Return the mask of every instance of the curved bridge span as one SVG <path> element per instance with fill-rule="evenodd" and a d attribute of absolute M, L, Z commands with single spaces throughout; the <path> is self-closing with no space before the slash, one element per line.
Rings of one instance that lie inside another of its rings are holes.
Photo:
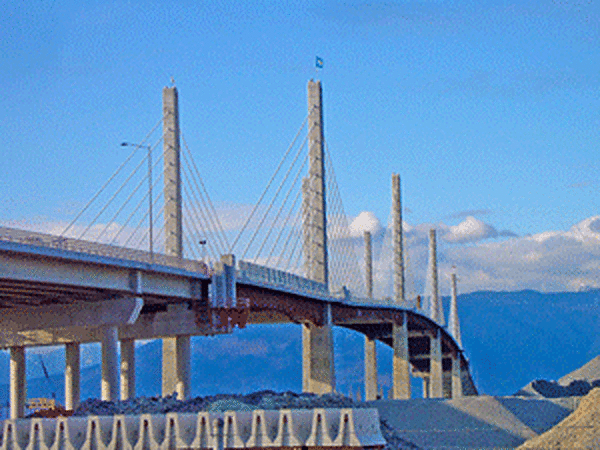
<path fill-rule="evenodd" d="M 455 302 L 451 308 L 449 330 L 444 327 L 444 312 L 438 293 L 435 230 L 430 230 L 430 252 L 432 295 L 429 318 L 420 310 L 408 308 L 405 301 L 402 205 L 399 174 L 392 174 L 392 246 L 393 302 L 372 299 L 372 256 L 365 256 L 367 299 L 354 297 L 343 285 L 333 289 L 330 283 L 347 284 L 361 277 L 356 273 L 338 279 L 334 268 L 349 265 L 347 258 L 330 268 L 328 242 L 334 241 L 328 225 L 326 162 L 321 81 L 309 80 L 307 87 L 308 113 L 305 120 L 308 170 L 296 199 L 301 198 L 299 235 L 304 277 L 243 261 L 236 262 L 234 254 L 212 255 L 222 260 L 209 269 L 203 262 L 184 259 L 184 218 L 178 95 L 176 87 L 163 88 L 163 148 L 164 254 L 154 253 L 152 204 L 152 146 L 122 143 L 148 149 L 148 252 L 34 232 L 0 227 L 0 347 L 10 349 L 10 399 L 12 419 L 25 415 L 25 346 L 60 344 L 66 345 L 65 407 L 74 410 L 80 398 L 80 343 L 102 342 L 102 376 L 101 395 L 103 400 L 126 399 L 135 395 L 135 340 L 162 338 L 162 395 L 190 396 L 190 336 L 226 333 L 250 323 L 301 323 L 303 391 L 319 394 L 336 391 L 332 327 L 341 326 L 364 334 L 365 400 L 378 398 L 376 340 L 393 348 L 393 399 L 411 398 L 411 377 L 422 377 L 424 395 L 437 398 L 477 394 L 462 347 Z M 365 232 L 365 255 L 371 255 L 371 235 Z M 222 252 L 235 253 L 239 235 L 230 248 L 227 244 Z M 453 300 L 457 293 L 453 278 Z M 292 164 L 299 158 L 298 150 Z"/>
<path fill-rule="evenodd" d="M 204 264 L 194 261 L 159 256 L 154 263 L 147 252 L 134 252 L 116 247 L 73 240 L 58 240 L 53 236 L 4 228 L 0 232 L 0 305 L 2 309 L 0 346 L 11 351 L 11 412 L 15 418 L 24 414 L 25 371 L 24 350 L 26 346 L 65 344 L 67 353 L 66 382 L 66 406 L 73 409 L 79 402 L 79 344 L 90 342 L 101 342 L 103 351 L 102 370 L 102 394 L 105 399 L 135 396 L 133 347 L 136 339 L 173 338 L 228 333 L 247 324 L 294 323 L 303 325 L 303 390 L 311 392 L 327 392 L 335 389 L 331 327 L 340 326 L 365 334 L 365 365 L 367 397 L 377 395 L 377 374 L 374 342 L 378 340 L 393 348 L 394 368 L 393 398 L 410 398 L 410 376 L 423 378 L 426 395 L 433 397 L 446 397 L 476 394 L 465 355 L 447 330 L 417 311 L 373 299 L 354 299 L 345 291 L 333 296 L 322 285 L 292 274 L 240 262 L 237 270 L 222 263 L 220 272 L 210 272 Z M 163 395 L 173 392 L 165 388 L 164 377 L 174 377 L 176 387 L 189 394 L 189 354 L 177 354 L 176 341 L 170 367 L 166 367 L 169 348 L 163 345 Z M 233 295 L 227 289 L 232 277 L 235 288 Z M 121 344 L 121 361 L 117 356 L 117 342 Z"/>

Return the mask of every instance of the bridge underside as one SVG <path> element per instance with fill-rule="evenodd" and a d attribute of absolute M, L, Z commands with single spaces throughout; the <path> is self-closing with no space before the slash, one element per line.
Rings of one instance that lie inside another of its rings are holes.
<path fill-rule="evenodd" d="M 208 279 L 193 280 L 164 274 L 148 274 L 135 269 L 112 270 L 113 287 L 107 285 L 104 270 L 97 267 L 94 274 L 101 278 L 83 285 L 62 283 L 59 276 L 46 273 L 33 280 L 5 277 L 0 277 L 0 307 L 2 312 L 0 341 L 3 348 L 11 348 L 11 356 L 20 368 L 24 363 L 23 347 L 36 345 L 67 344 L 67 358 L 71 365 L 65 380 L 70 386 L 71 397 L 65 403 L 74 407 L 77 403 L 78 387 L 73 374 L 78 372 L 78 345 L 87 342 L 101 342 L 113 351 L 112 358 L 116 362 L 116 342 L 121 341 L 121 397 L 135 394 L 135 382 L 130 368 L 134 366 L 132 346 L 135 340 L 177 336 L 208 335 L 230 332 L 232 327 L 223 327 L 223 318 L 238 312 L 238 318 L 244 316 L 243 324 L 263 324 L 294 323 L 320 327 L 332 325 L 344 327 L 364 334 L 367 340 L 379 340 L 393 349 L 395 361 L 405 359 L 408 376 L 422 377 L 428 387 L 433 379 L 439 379 L 440 391 L 432 396 L 449 395 L 452 378 L 460 371 L 464 393 L 475 393 L 469 373 L 468 363 L 452 339 L 443 329 L 419 314 L 390 307 L 351 305 L 339 302 L 327 302 L 280 290 L 248 284 L 237 284 L 238 310 L 211 308 L 208 296 Z M 26 311 L 36 311 L 30 317 L 47 317 L 54 321 L 57 309 L 62 308 L 71 321 L 48 322 L 37 320 L 16 320 Z M 405 328 L 407 345 L 406 357 L 398 356 L 398 333 L 402 334 Z M 143 296 L 143 306 L 130 324 L 128 319 Z M 114 389 L 118 382 L 113 380 L 107 384 L 113 386 L 112 398 L 118 395 Z M 87 316 L 77 316 L 73 311 L 88 311 Z M 107 334 L 107 329 L 114 329 L 114 338 Z M 436 346 L 439 346 L 439 358 L 435 360 Z M 104 308 L 102 313 L 89 314 Z"/>

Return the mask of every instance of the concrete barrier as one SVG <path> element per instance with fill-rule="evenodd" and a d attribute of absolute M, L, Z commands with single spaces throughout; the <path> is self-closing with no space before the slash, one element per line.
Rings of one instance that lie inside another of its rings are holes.
<path fill-rule="evenodd" d="M 22 419 L 12 419 L 4 421 L 0 450 L 162 450 L 209 449 L 213 450 L 247 448 L 259 449 L 300 447 L 361 448 L 380 448 L 386 445 L 380 430 L 377 409 L 330 409 L 296 410 L 283 409 L 278 411 L 270 410 L 183 413 L 102 416 Z"/>

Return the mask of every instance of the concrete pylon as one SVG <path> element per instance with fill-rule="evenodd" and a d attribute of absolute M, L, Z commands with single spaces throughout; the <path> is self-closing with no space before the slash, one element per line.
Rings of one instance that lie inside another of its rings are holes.
<path fill-rule="evenodd" d="M 164 87 L 163 92 L 163 148 L 164 170 L 164 198 L 165 244 L 165 253 L 172 256 L 183 257 L 182 233 L 182 209 L 181 186 L 180 155 L 180 137 L 178 103 L 178 93 L 175 87 Z"/>
<path fill-rule="evenodd" d="M 335 375 L 334 368 L 333 337 L 330 323 L 321 327 L 308 322 L 302 325 L 303 365 L 303 392 L 319 394 L 331 393 L 335 392 Z M 330 308 L 329 303 L 326 307 Z"/>
<path fill-rule="evenodd" d="M 430 398 L 443 398 L 443 378 L 442 355 L 441 333 L 438 328 L 434 333 L 434 335 L 430 337 L 430 375 L 429 380 L 430 384 L 429 389 Z"/>
<path fill-rule="evenodd" d="M 401 195 L 401 187 L 400 176 L 397 174 L 392 174 L 392 224 L 393 268 L 393 292 L 395 304 L 403 305 L 405 302 L 405 291 L 404 286 L 405 282 L 404 273 L 403 246 L 402 214 Z"/>
<path fill-rule="evenodd" d="M 364 353 L 365 375 L 365 400 L 368 401 L 377 399 L 378 389 L 378 381 L 377 360 L 376 343 L 375 339 L 365 335 Z"/>
<path fill-rule="evenodd" d="M 183 258 L 182 207 L 180 159 L 180 136 L 177 88 L 164 87 L 163 92 L 163 148 L 164 170 L 164 193 L 165 205 L 164 209 L 165 231 L 165 253 L 170 256 Z M 190 392 L 190 357 L 191 347 L 190 336 L 178 336 L 163 339 L 162 380 L 162 395 L 166 396 L 177 392 L 179 399 L 186 399 Z"/>
<path fill-rule="evenodd" d="M 121 400 L 126 400 L 131 398 L 135 398 L 135 339 L 125 339 L 120 341 L 121 355 L 121 365 L 120 378 L 121 382 L 120 387 L 120 396 Z"/>
<path fill-rule="evenodd" d="M 304 277 L 309 278 L 312 273 L 312 258 L 311 225 L 310 205 L 311 193 L 310 178 L 306 177 L 302 179 L 302 212 L 303 234 L 303 245 L 304 267 Z"/>
<path fill-rule="evenodd" d="M 80 344 L 75 342 L 66 343 L 65 352 L 66 362 L 65 371 L 65 406 L 67 410 L 74 410 L 79 406 L 80 400 Z"/>
<path fill-rule="evenodd" d="M 365 401 L 377 400 L 378 390 L 378 378 L 377 363 L 376 340 L 365 334 L 364 353 L 365 375 Z M 371 233 L 365 230 L 364 234 L 365 256 L 365 277 L 367 298 L 373 298 L 373 283 L 372 260 L 372 246 Z"/>
<path fill-rule="evenodd" d="M 10 348 L 10 419 L 23 418 L 25 413 L 25 400 L 27 395 L 26 382 L 26 371 L 25 348 L 20 346 Z"/>
<path fill-rule="evenodd" d="M 366 294 L 367 298 L 372 299 L 373 297 L 373 282 L 372 259 L 372 235 L 368 230 L 363 233 L 365 253 L 364 255 L 365 261 L 365 280 Z"/>
<path fill-rule="evenodd" d="M 310 80 L 308 83 L 309 169 L 308 183 L 303 183 L 303 205 L 308 208 L 304 215 L 304 241 L 306 278 L 328 285 L 329 276 L 328 269 L 326 204 L 322 98 L 321 82 Z M 303 332 L 303 391 L 320 394 L 335 391 L 335 376 L 333 350 L 333 337 L 332 332 L 330 307 L 328 304 L 324 313 L 327 319 L 322 327 L 308 322 L 302 328 Z"/>
<path fill-rule="evenodd" d="M 450 311 L 448 323 L 450 333 L 460 348 L 462 348 L 462 343 L 460 327 L 457 305 L 457 278 L 456 273 L 451 273 L 451 296 Z"/>
<path fill-rule="evenodd" d="M 392 399 L 411 399 L 411 386 L 410 363 L 407 314 L 403 314 L 403 322 L 401 326 L 393 323 L 392 328 L 393 364 L 393 378 Z"/>
<path fill-rule="evenodd" d="M 436 232 L 434 228 L 429 231 L 430 246 L 429 244 L 429 277 L 431 285 L 430 309 L 429 314 L 431 319 L 440 325 L 444 325 L 445 321 L 443 312 L 443 308 L 439 294 L 438 270 L 437 267 L 437 253 Z"/>
<path fill-rule="evenodd" d="M 451 374 L 452 398 L 459 398 L 463 396 L 462 388 L 461 357 L 460 353 L 452 356 L 452 372 Z"/>
<path fill-rule="evenodd" d="M 308 84 L 308 103 L 309 117 L 308 121 L 309 131 L 308 137 L 309 143 L 309 186 L 310 194 L 309 199 L 310 221 L 308 225 L 310 229 L 311 245 L 309 250 L 311 255 L 311 266 L 308 278 L 328 285 L 328 266 L 327 235 L 325 177 L 323 124 L 322 101 L 322 90 L 320 81 L 310 80 Z"/>
<path fill-rule="evenodd" d="M 114 401 L 118 399 L 119 391 L 119 374 L 118 351 L 118 332 L 116 326 L 105 326 L 102 331 L 101 351 L 102 355 L 101 398 L 104 401 Z"/>

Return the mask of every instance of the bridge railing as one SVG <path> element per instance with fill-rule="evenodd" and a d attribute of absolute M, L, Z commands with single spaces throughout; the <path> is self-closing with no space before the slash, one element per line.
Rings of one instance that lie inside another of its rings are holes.
<path fill-rule="evenodd" d="M 179 268 L 193 272 L 209 275 L 209 269 L 203 262 L 164 255 L 165 254 L 155 253 L 129 248 L 71 238 L 62 237 L 49 234 L 17 229 L 6 227 L 0 227 L 0 241 L 11 242 L 41 247 L 63 250 L 127 260 Z"/>
<path fill-rule="evenodd" d="M 330 295 L 326 284 L 317 282 L 288 272 L 263 266 L 245 261 L 240 260 L 238 263 L 238 281 L 242 281 L 246 280 L 289 290 L 296 292 L 325 297 L 329 297 Z"/>

